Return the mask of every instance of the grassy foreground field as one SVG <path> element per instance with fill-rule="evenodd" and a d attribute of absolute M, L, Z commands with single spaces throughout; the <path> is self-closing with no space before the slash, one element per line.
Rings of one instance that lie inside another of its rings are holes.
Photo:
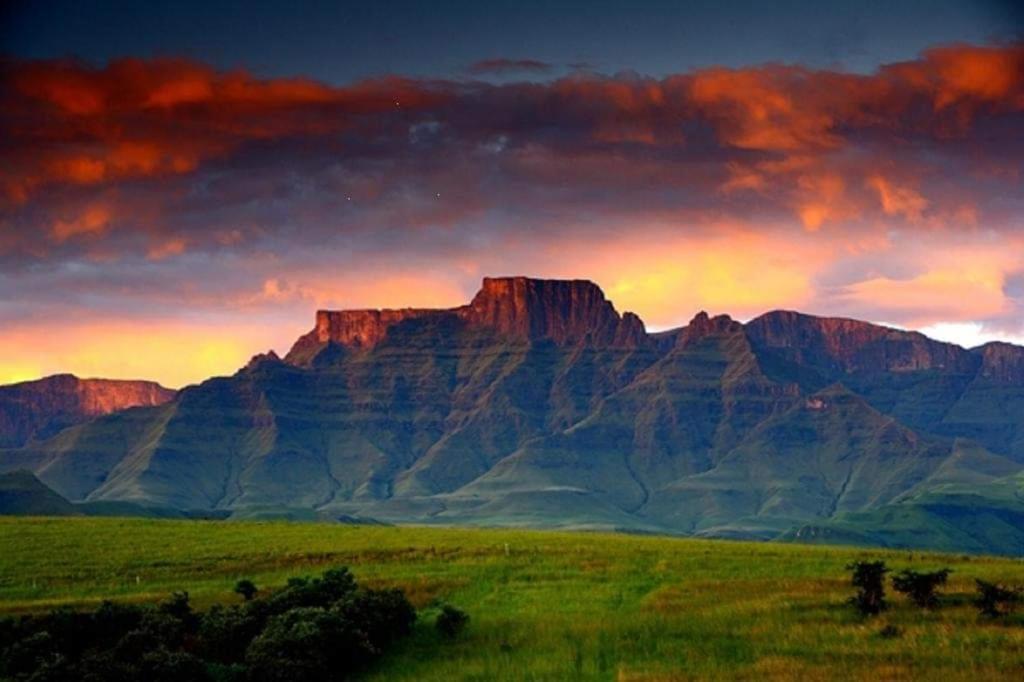
<path fill-rule="evenodd" d="M 974 578 L 1024 584 L 1024 563 L 1012 559 L 601 534 L 532 531 L 353 526 L 304 523 L 244 523 L 87 518 L 37 519 L 0 517 L 0 614 L 40 611 L 61 604 L 94 604 L 105 598 L 153 602 L 178 589 L 187 589 L 197 606 L 237 601 L 231 590 L 237 578 L 250 577 L 260 586 L 279 585 L 289 576 L 317 573 L 329 566 L 349 566 L 362 584 L 401 587 L 424 613 L 414 636 L 369 674 L 370 679 L 431 680 L 558 679 L 677 680 L 704 678 L 781 679 L 1019 679 L 1024 673 L 1024 622 L 1016 617 L 1000 624 L 981 620 L 970 604 Z M 844 602 L 852 593 L 844 565 L 860 557 L 885 559 L 893 569 L 952 567 L 943 609 L 925 613 L 892 594 L 893 609 L 878 618 L 862 620 Z M 436 600 L 447 601 L 468 611 L 473 619 L 466 633 L 452 644 L 439 641 L 431 626 Z M 887 625 L 899 627 L 900 635 L 888 639 L 878 633 Z"/>

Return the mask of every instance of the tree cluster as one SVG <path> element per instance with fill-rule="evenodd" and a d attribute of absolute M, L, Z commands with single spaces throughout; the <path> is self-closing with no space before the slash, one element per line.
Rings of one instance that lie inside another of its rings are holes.
<path fill-rule="evenodd" d="M 372 590 L 359 587 L 346 568 L 327 570 L 320 578 L 293 578 L 283 587 L 258 600 L 255 584 L 241 580 L 235 591 L 246 600 L 238 606 L 215 606 L 202 613 L 192 610 L 187 593 L 180 592 L 155 607 L 105 602 L 91 613 L 58 608 L 49 614 L 0 621 L 0 678 L 28 682 L 61 682 L 75 680 L 102 682 L 127 682 L 143 679 L 149 682 L 320 682 L 346 679 L 373 662 L 397 640 L 410 633 L 417 613 L 400 590 Z"/>
<path fill-rule="evenodd" d="M 885 597 L 885 576 L 890 570 L 883 561 L 857 561 L 847 566 L 852 573 L 851 582 L 858 592 L 848 601 L 863 615 L 875 615 L 889 607 Z M 892 576 L 893 590 L 906 595 L 916 606 L 932 610 L 940 605 L 938 588 L 945 585 L 951 572 L 947 567 L 933 572 L 919 572 L 907 569 Z M 974 603 L 981 615 L 994 618 L 1008 615 L 1017 604 L 1024 600 L 1024 591 L 1020 588 L 1011 588 L 975 579 L 977 594 Z"/>

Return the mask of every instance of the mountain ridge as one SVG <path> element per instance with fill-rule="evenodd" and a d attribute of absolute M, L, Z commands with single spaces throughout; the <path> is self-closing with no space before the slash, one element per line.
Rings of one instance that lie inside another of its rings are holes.
<path fill-rule="evenodd" d="M 46 438 L 69 426 L 87 421 L 93 418 L 131 407 L 158 405 L 172 400 L 176 392 L 151 381 L 135 380 L 81 379 L 72 374 L 57 374 L 39 379 L 0 386 L 0 447 L 20 446 L 35 438 Z"/>
<path fill-rule="evenodd" d="M 746 323 L 701 312 L 685 327 L 649 335 L 637 316 L 619 312 L 590 281 L 486 277 L 479 293 L 467 305 L 441 310 L 318 311 L 314 327 L 284 356 L 261 354 L 236 373 L 187 388 L 163 405 L 117 413 L 66 429 L 46 441 L 0 452 L 0 469 L 26 468 L 71 501 L 118 502 L 246 515 L 314 513 L 326 518 L 367 517 L 387 522 L 598 527 L 769 539 L 801 536 L 852 514 L 877 522 L 874 511 L 925 499 L 929 490 L 951 485 L 969 486 L 1005 507 L 1005 489 L 1024 468 L 1024 387 L 1017 379 L 1024 348 L 1005 344 L 969 350 L 912 332 L 841 318 L 822 318 L 791 311 L 771 311 Z M 882 537 L 847 525 L 831 536 Z"/>

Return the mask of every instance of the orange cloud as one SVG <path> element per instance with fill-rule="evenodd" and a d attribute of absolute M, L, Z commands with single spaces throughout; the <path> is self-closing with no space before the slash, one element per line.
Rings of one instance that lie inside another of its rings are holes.
<path fill-rule="evenodd" d="M 70 372 L 79 376 L 130 379 L 152 379 L 174 388 L 218 375 L 231 374 L 246 363 L 253 354 L 275 346 L 281 348 L 306 329 L 298 325 L 290 329 L 284 324 L 271 329 L 265 325 L 220 319 L 215 323 L 197 323 L 182 321 L 67 323 L 63 324 L 61 334 L 55 336 L 47 326 L 25 325 L 0 331 L 0 384 L 23 380 L 60 372 Z"/>
<path fill-rule="evenodd" d="M 257 294 L 243 297 L 240 303 L 249 306 L 270 303 L 306 303 L 309 309 L 330 308 L 444 308 L 457 306 L 466 302 L 466 294 L 452 276 L 429 271 L 422 273 L 408 273 L 396 272 L 367 279 L 358 273 L 342 279 L 331 273 L 315 272 L 293 273 L 285 277 L 268 277 Z"/>
<path fill-rule="evenodd" d="M 1020 91 L 1024 82 L 1024 72 L 1021 67 L 1022 58 L 1020 49 L 989 48 L 968 46 L 934 49 L 926 54 L 926 60 L 935 67 L 938 83 L 935 95 L 935 107 L 940 110 L 960 100 L 971 99 L 981 102 L 1000 102 L 1010 100 L 1011 105 L 1021 106 Z M 1013 95 L 1017 95 L 1017 103 L 1012 102 Z"/>
<path fill-rule="evenodd" d="M 8 199 L 20 204 L 40 187 L 52 182 L 88 184 L 193 171 L 204 161 L 225 156 L 248 141 L 299 135 L 323 135 L 343 129 L 354 116 L 394 110 L 397 101 L 406 111 L 440 99 L 431 87 L 399 79 L 387 79 L 338 88 L 303 79 L 261 80 L 243 72 L 218 72 L 207 66 L 181 60 L 157 60 L 121 59 L 99 70 L 74 61 L 15 62 L 5 68 L 7 78 L 0 87 L 0 123 L 6 116 L 14 144 L 6 171 L 0 171 L 0 185 Z"/>
<path fill-rule="evenodd" d="M 740 225 L 715 225 L 706 234 L 685 234 L 669 222 L 651 226 L 647 231 L 593 245 L 554 243 L 548 247 L 547 257 L 542 261 L 534 256 L 527 272 L 538 276 L 587 278 L 601 285 L 618 310 L 636 312 L 650 328 L 661 329 L 684 324 L 699 310 L 728 313 L 740 318 L 752 316 L 773 308 L 805 306 L 815 297 L 815 277 L 833 261 L 834 246 L 807 235 L 791 236 L 785 232 Z M 515 264 L 518 256 L 513 252 L 505 253 L 504 262 Z"/>
<path fill-rule="evenodd" d="M 800 196 L 797 211 L 805 228 L 810 231 L 817 231 L 826 220 L 830 220 L 844 215 L 843 203 L 845 184 L 841 176 L 834 173 L 825 173 L 818 175 L 800 175 L 798 182 Z"/>
<path fill-rule="evenodd" d="M 54 242 L 61 243 L 69 239 L 80 235 L 99 236 L 107 231 L 111 216 L 110 210 L 105 206 L 97 204 L 87 207 L 83 213 L 75 219 L 67 221 L 59 220 L 54 223 L 51 234 Z"/>
<path fill-rule="evenodd" d="M 801 97 L 804 82 L 814 77 L 807 71 L 789 67 L 767 67 L 759 69 L 728 70 L 716 69 L 698 72 L 693 78 L 689 93 L 695 105 L 717 124 L 719 135 L 724 142 L 740 148 L 779 151 L 793 151 L 811 148 L 830 148 L 840 144 L 841 138 L 832 131 L 835 121 L 831 112 Z"/>
<path fill-rule="evenodd" d="M 904 265 L 913 267 L 913 274 L 901 277 L 879 275 L 865 278 L 844 287 L 840 298 L 844 304 L 851 304 L 860 310 L 871 310 L 875 319 L 889 320 L 917 326 L 998 318 L 1014 314 L 1015 304 L 1006 288 L 1007 277 L 1024 267 L 1024 245 L 1013 239 L 999 245 L 965 242 L 951 242 L 940 240 L 921 240 L 889 256 L 898 258 Z"/>
<path fill-rule="evenodd" d="M 185 252 L 187 245 L 186 240 L 179 238 L 174 238 L 151 247 L 147 253 L 147 259 L 154 261 L 163 260 L 170 257 L 179 255 Z"/>
<path fill-rule="evenodd" d="M 920 193 L 909 187 L 897 187 L 880 175 L 872 175 L 868 180 L 868 184 L 877 191 L 885 215 L 903 215 L 908 221 L 916 223 L 921 220 L 923 211 L 928 207 L 929 203 Z"/>

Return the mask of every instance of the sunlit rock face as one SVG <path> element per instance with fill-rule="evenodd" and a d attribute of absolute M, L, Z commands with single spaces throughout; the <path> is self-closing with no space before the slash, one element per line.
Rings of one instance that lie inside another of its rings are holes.
<path fill-rule="evenodd" d="M 173 399 L 176 392 L 149 381 L 132 381 L 97 379 L 81 379 L 69 374 L 51 376 L 43 379 L 0 387 L 0 446 L 7 447 L 22 445 L 30 440 L 45 438 L 64 428 L 96 417 L 132 407 L 161 405 Z"/>
<path fill-rule="evenodd" d="M 899 330 L 850 319 L 817 317 L 790 311 L 773 311 L 752 320 L 746 326 L 747 332 L 756 346 L 777 351 L 792 360 L 848 372 L 863 371 L 913 371 L 933 369 L 954 372 L 975 373 L 980 363 L 972 353 L 956 345 L 935 341 L 919 333 Z"/>
<path fill-rule="evenodd" d="M 643 325 L 637 316 L 631 313 L 620 316 L 598 286 L 585 280 L 541 280 L 522 277 L 485 278 L 481 289 L 470 304 L 458 310 L 458 315 L 472 326 L 491 329 L 506 338 L 522 341 L 549 340 L 560 346 L 587 344 L 599 347 L 639 347 L 647 341 Z"/>
<path fill-rule="evenodd" d="M 991 379 L 1004 383 L 1013 383 L 1024 384 L 1024 348 L 1007 343 L 999 342 L 992 342 L 975 349 L 974 352 L 982 357 L 981 374 L 986 378 Z"/>
<path fill-rule="evenodd" d="M 522 277 L 484 278 L 480 291 L 468 305 L 450 309 L 318 310 L 314 329 L 299 339 L 286 358 L 290 362 L 301 363 L 310 361 L 320 349 L 331 343 L 353 350 L 372 349 L 387 339 L 390 330 L 408 321 L 446 322 L 455 323 L 455 330 L 492 332 L 502 343 L 526 343 L 549 341 L 558 346 L 584 345 L 596 348 L 636 348 L 652 344 L 639 318 L 631 313 L 619 314 L 596 284 L 582 280 L 544 280 Z"/>

